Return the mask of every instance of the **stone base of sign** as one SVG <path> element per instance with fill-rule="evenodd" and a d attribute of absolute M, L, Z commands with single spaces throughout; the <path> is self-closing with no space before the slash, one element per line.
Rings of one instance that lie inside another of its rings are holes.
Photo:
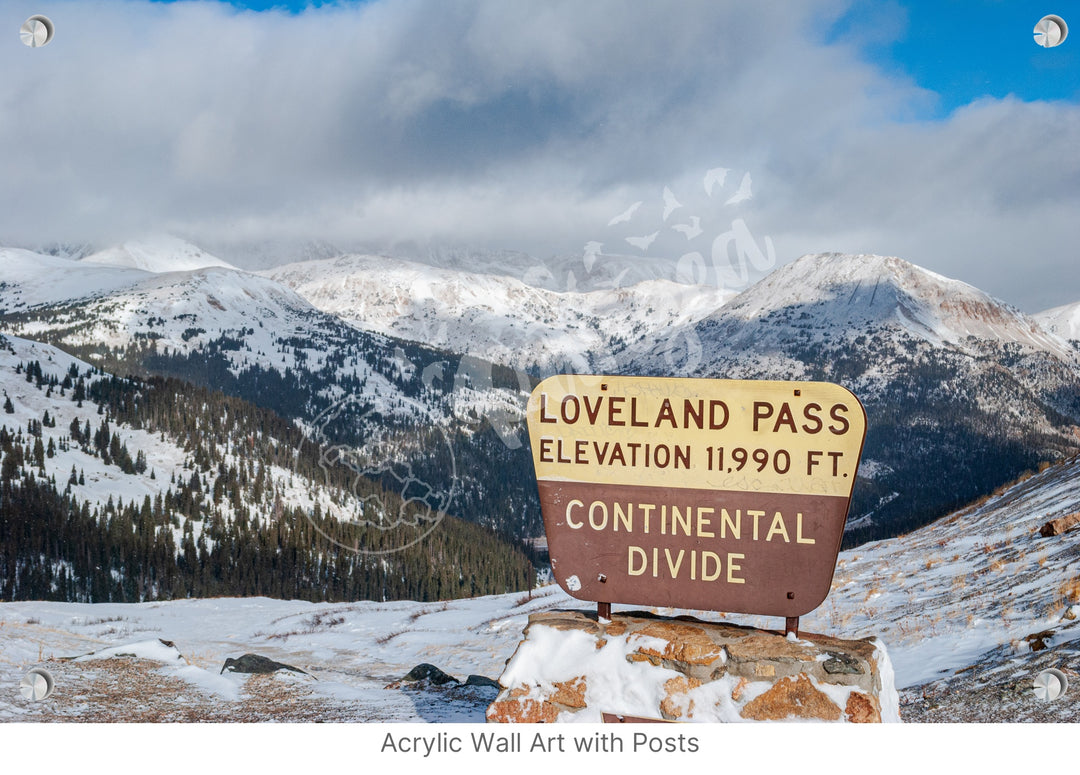
<path fill-rule="evenodd" d="M 500 677 L 501 693 L 487 710 L 488 722 L 601 722 L 603 713 L 671 721 L 720 721 L 806 720 L 861 723 L 899 721 L 899 699 L 885 647 L 875 639 L 845 640 L 802 632 L 799 637 L 731 624 L 705 622 L 690 617 L 664 618 L 638 612 L 613 614 L 612 621 L 598 619 L 594 612 L 554 611 L 531 615 L 523 639 Z"/>

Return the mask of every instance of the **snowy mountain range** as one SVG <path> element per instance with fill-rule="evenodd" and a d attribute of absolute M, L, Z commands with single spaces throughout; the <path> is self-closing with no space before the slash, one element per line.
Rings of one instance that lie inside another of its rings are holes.
<path fill-rule="evenodd" d="M 445 260 L 447 268 L 393 256 L 349 255 L 290 264 L 255 274 L 231 268 L 193 245 L 162 240 L 127 245 L 74 260 L 9 249 L 1 252 L 0 319 L 12 334 L 48 341 L 112 372 L 182 377 L 263 404 L 308 428 L 344 396 L 354 396 L 354 439 L 384 427 L 438 426 L 448 430 L 452 448 L 478 487 L 466 487 L 462 510 L 472 518 L 528 537 L 540 528 L 522 420 L 525 396 L 536 379 L 558 371 L 739 378 L 815 379 L 839 382 L 855 392 L 867 408 L 870 426 L 849 522 L 849 541 L 882 537 L 926 523 L 1045 460 L 1067 457 L 1080 445 L 1080 352 L 1061 327 L 1068 314 L 1028 316 L 970 286 L 887 256 L 809 255 L 776 270 L 740 294 L 654 277 L 625 287 L 595 288 L 613 272 L 629 278 L 630 266 L 618 257 L 595 256 L 591 267 L 576 259 L 582 279 L 594 275 L 591 290 L 551 291 L 524 254 L 460 252 L 426 256 Z M 497 509 L 485 509 L 493 482 L 509 483 Z"/>
<path fill-rule="evenodd" d="M 366 335 L 320 311 L 290 289 L 270 279 L 232 268 L 186 243 L 177 243 L 182 250 L 178 257 L 168 243 L 165 252 L 150 252 L 145 245 L 127 246 L 76 261 L 17 250 L 0 251 L 5 280 L 0 286 L 0 306 L 8 332 L 52 342 L 114 372 L 146 374 L 142 358 L 149 353 L 175 360 L 197 354 L 213 354 L 225 370 L 236 377 L 254 369 L 271 370 L 281 375 L 301 372 L 320 375 L 325 382 L 339 384 L 348 379 L 364 382 L 380 413 L 432 419 L 424 406 L 406 397 L 391 383 L 406 365 L 384 363 L 377 369 L 359 353 L 376 349 L 387 360 L 393 359 L 394 347 L 385 337 Z M 102 263 L 92 258 L 120 259 L 138 254 L 138 264 L 156 267 L 159 271 Z M 195 262 L 206 266 L 194 269 L 173 269 L 174 263 L 182 267 Z M 129 358 L 118 354 L 130 349 L 138 353 Z M 327 398 L 341 389 L 325 391 Z"/>
<path fill-rule="evenodd" d="M 8 249 L 0 255 L 6 270 L 0 289 L 0 316 L 8 333 L 53 344 L 112 374 L 175 377 L 251 401 L 299 424 L 328 444 L 379 439 L 385 455 L 406 460 L 440 497 L 455 496 L 454 514 L 519 535 L 535 535 L 540 523 L 531 468 L 517 432 L 506 429 L 521 422 L 529 385 L 494 365 L 422 344 L 361 330 L 319 310 L 290 289 L 266 277 L 219 266 L 191 270 L 153 273 L 138 269 L 114 267 Z M 493 481 L 488 469 L 494 465 L 510 469 Z M 155 258 L 158 268 L 168 267 L 168 255 Z"/>
<path fill-rule="evenodd" d="M 722 306 L 735 293 L 712 287 L 689 286 L 662 279 L 647 280 L 626 287 L 578 292 L 555 292 L 505 275 L 445 268 L 380 256 L 356 255 L 287 265 L 261 273 L 289 287 L 319 309 L 342 318 L 356 327 L 425 343 L 458 353 L 473 355 L 535 373 L 551 373 L 558 370 L 611 372 L 617 370 L 620 359 L 671 329 L 696 322 Z"/>

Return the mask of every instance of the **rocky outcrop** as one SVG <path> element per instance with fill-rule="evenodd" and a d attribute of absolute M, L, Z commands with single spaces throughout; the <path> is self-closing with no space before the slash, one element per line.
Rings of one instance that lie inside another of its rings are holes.
<path fill-rule="evenodd" d="M 296 667 L 276 661 L 264 656 L 250 653 L 237 658 L 227 658 L 219 673 L 230 672 L 252 674 L 267 674 L 282 670 L 290 671 L 301 674 L 308 675 L 306 671 Z"/>
<path fill-rule="evenodd" d="M 439 686 L 452 683 L 457 684 L 458 680 L 443 671 L 439 668 L 428 663 L 421 663 L 410 670 L 401 680 L 402 683 L 428 683 Z"/>
<path fill-rule="evenodd" d="M 391 682 L 384 687 L 389 690 L 399 690 L 436 693 L 450 700 L 463 700 L 473 703 L 481 704 L 489 701 L 497 695 L 501 688 L 497 682 L 490 678 L 476 674 L 469 674 L 464 682 L 429 663 L 422 663 L 417 665 L 401 678 Z"/>
<path fill-rule="evenodd" d="M 1080 512 L 1076 512 L 1049 521 L 1040 528 L 1040 535 L 1043 537 L 1051 537 L 1060 535 L 1080 523 Z"/>
<path fill-rule="evenodd" d="M 531 615 L 525 635 L 500 678 L 502 691 L 486 712 L 490 722 L 600 721 L 604 713 L 676 721 L 753 721 L 808 720 L 858 723 L 899 721 L 899 702 L 887 653 L 876 639 L 846 640 L 805 633 L 799 637 L 725 623 L 704 622 L 689 617 L 663 618 L 641 613 L 616 613 L 611 620 L 598 620 L 595 614 L 577 611 L 557 611 Z"/>

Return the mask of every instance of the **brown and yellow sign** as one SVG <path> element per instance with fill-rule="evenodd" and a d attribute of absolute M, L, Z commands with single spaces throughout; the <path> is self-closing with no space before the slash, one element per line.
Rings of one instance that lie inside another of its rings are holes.
<path fill-rule="evenodd" d="M 866 414 L 856 397 L 845 388 L 831 383 L 587 376 L 558 376 L 545 379 L 532 393 L 528 407 L 529 432 L 553 572 L 559 584 L 574 597 L 585 600 L 728 611 L 790 617 L 802 616 L 822 603 L 830 588 L 866 429 Z"/>

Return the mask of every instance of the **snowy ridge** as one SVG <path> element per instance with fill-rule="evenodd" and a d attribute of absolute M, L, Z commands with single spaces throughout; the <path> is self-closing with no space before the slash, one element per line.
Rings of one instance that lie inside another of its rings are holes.
<path fill-rule="evenodd" d="M 1069 304 L 1041 312 L 1033 316 L 1048 333 L 1070 340 L 1080 340 L 1080 302 Z"/>
<path fill-rule="evenodd" d="M 353 255 L 332 259 L 292 264 L 261 273 L 294 289 L 318 309 L 338 316 L 358 327 L 524 368 L 536 365 L 546 369 L 557 363 L 581 370 L 606 365 L 607 371 L 615 367 L 612 356 L 669 329 L 690 324 L 713 312 L 732 296 L 732 292 L 705 286 L 688 286 L 661 279 L 647 280 L 632 286 L 585 292 L 555 292 L 507 276 L 436 267 L 384 256 Z"/>
<path fill-rule="evenodd" d="M 229 331 L 237 332 L 253 326 L 262 330 L 251 343 L 259 348 L 268 349 L 275 336 L 303 331 L 306 313 L 314 311 L 303 299 L 277 284 L 251 274 L 224 268 L 207 268 L 186 272 L 142 275 L 137 283 L 125 286 L 92 300 L 89 304 L 54 312 L 46 318 L 26 324 L 21 333 L 32 336 L 71 326 L 71 332 L 64 340 L 73 345 L 103 343 L 112 346 L 124 346 L 132 341 L 136 332 L 153 332 L 162 345 L 186 352 Z M 189 330 L 203 330 L 192 335 Z"/>
<path fill-rule="evenodd" d="M 69 258 L 58 257 L 15 248 L 0 248 L 0 312 L 10 313 L 43 305 L 58 304 L 105 295 L 135 285 L 151 275 L 139 269 L 85 264 Z"/>
<path fill-rule="evenodd" d="M 1018 347 L 1022 352 L 1043 354 L 1071 371 L 1080 368 L 1080 352 L 1061 336 L 1044 328 L 1037 320 L 963 282 L 946 278 L 893 256 L 831 254 L 810 254 L 779 268 L 698 322 L 670 331 L 647 352 L 636 356 L 631 368 L 655 374 L 681 365 L 689 376 L 709 376 L 715 374 L 798 378 L 824 366 L 820 352 L 810 362 L 800 354 L 818 347 L 864 360 L 872 351 L 875 357 L 862 376 L 870 383 L 883 383 L 897 356 L 904 359 L 911 342 L 922 342 L 936 352 L 979 358 L 990 349 Z"/>
<path fill-rule="evenodd" d="M 154 273 L 187 271 L 209 267 L 235 268 L 230 264 L 192 244 L 177 238 L 163 235 L 141 240 L 128 242 L 96 252 L 80 260 L 85 263 L 138 269 Z"/>

